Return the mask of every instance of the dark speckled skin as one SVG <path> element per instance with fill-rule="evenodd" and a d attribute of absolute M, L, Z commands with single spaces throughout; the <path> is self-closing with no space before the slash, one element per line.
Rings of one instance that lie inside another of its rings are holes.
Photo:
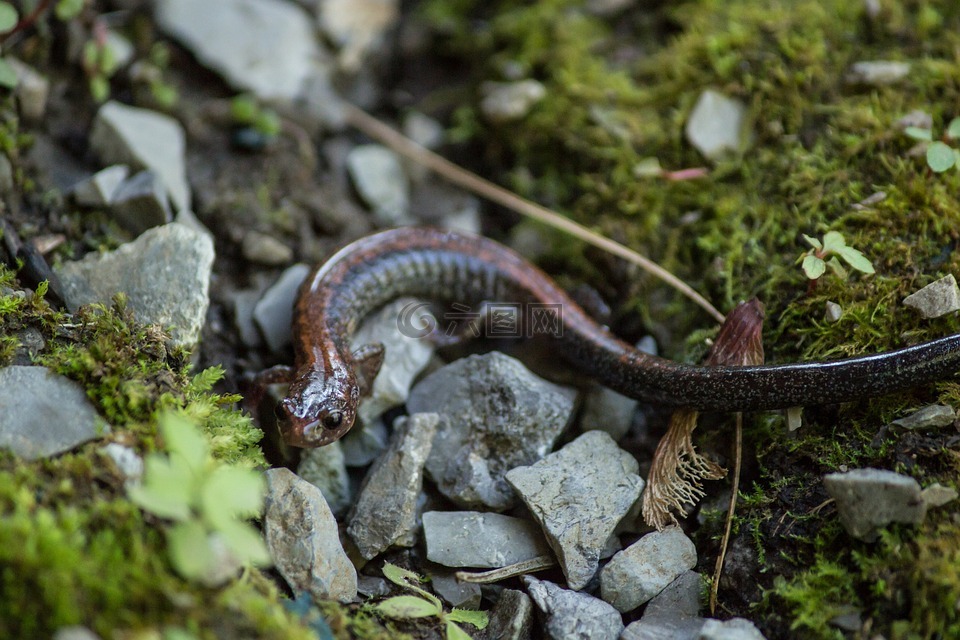
<path fill-rule="evenodd" d="M 548 276 L 510 249 L 483 237 L 433 229 L 408 227 L 379 232 L 348 245 L 310 275 L 301 288 L 294 315 L 295 376 L 283 408 L 288 418 L 283 434 L 288 443 L 298 446 L 322 446 L 339 438 L 352 427 L 361 391 L 354 369 L 359 366 L 348 347 L 360 319 L 396 297 L 411 296 L 464 304 L 475 310 L 484 301 L 561 303 L 563 330 L 558 350 L 568 361 L 611 388 L 630 397 L 667 406 L 713 411 L 750 411 L 839 402 L 878 395 L 953 375 L 960 367 L 960 334 L 885 353 L 833 361 L 753 366 L 693 366 L 647 355 L 624 343 L 587 316 Z"/>

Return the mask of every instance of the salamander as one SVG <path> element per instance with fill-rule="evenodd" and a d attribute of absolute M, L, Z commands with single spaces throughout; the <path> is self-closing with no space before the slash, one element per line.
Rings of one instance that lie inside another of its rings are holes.
<path fill-rule="evenodd" d="M 289 392 L 278 408 L 284 441 L 298 447 L 320 447 L 341 438 L 353 426 L 360 397 L 368 391 L 383 361 L 384 347 L 373 343 L 351 351 L 350 341 L 362 318 L 397 297 L 410 296 L 477 308 L 486 301 L 507 301 L 536 307 L 548 315 L 546 322 L 563 358 L 601 383 L 632 398 L 671 407 L 683 407 L 705 411 L 753 411 L 842 402 L 884 394 L 950 376 L 960 369 L 960 333 L 884 353 L 833 360 L 751 366 L 699 366 L 677 362 L 640 352 L 594 321 L 547 275 L 511 249 L 484 237 L 437 229 L 405 227 L 378 232 L 347 245 L 315 269 L 302 283 L 294 309 L 293 330 L 295 357 L 294 367 L 277 367 L 262 374 L 261 381 L 290 381 Z"/>

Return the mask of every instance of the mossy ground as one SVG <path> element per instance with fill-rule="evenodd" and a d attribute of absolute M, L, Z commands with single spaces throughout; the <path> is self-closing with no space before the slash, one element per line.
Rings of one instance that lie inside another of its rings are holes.
<path fill-rule="evenodd" d="M 765 341 L 768 361 L 819 359 L 885 350 L 959 331 L 956 315 L 925 321 L 900 303 L 903 297 L 960 266 L 960 172 L 932 173 L 896 122 L 914 109 L 931 114 L 936 136 L 960 110 L 960 4 L 947 0 L 879 0 L 875 14 L 855 0 L 694 0 L 676 3 L 645 2 L 615 18 L 593 18 L 575 0 L 547 0 L 535 3 L 432 0 L 421 7 L 440 30 L 449 55 L 474 67 L 475 79 L 504 80 L 511 73 L 543 81 L 548 95 L 520 122 L 492 125 L 473 107 L 460 107 L 455 113 L 459 139 L 477 141 L 497 179 L 644 253 L 686 280 L 724 310 L 756 294 L 768 307 Z M 957 638 L 957 553 L 947 551 L 958 534 L 955 504 L 940 509 L 921 529 L 896 528 L 876 544 L 857 543 L 843 532 L 819 480 L 825 472 L 871 465 L 909 473 L 925 484 L 958 485 L 957 445 L 950 433 L 908 434 L 892 432 L 874 441 L 882 426 L 912 408 L 936 401 L 960 407 L 957 383 L 947 382 L 873 401 L 806 411 L 802 431 L 789 435 L 778 417 L 755 418 L 746 433 L 746 476 L 737 525 L 759 556 L 760 593 L 745 599 L 729 588 L 719 596 L 727 611 L 753 618 L 773 637 L 844 637 L 829 621 L 845 605 L 859 609 L 872 632 L 900 638 Z M 684 123 L 701 91 L 712 88 L 745 103 L 751 123 L 752 145 L 741 154 L 713 165 L 707 178 L 680 182 L 638 177 L 634 168 L 649 156 L 669 170 L 708 165 L 684 139 Z M 640 316 L 671 357 L 692 357 L 699 348 L 686 336 L 700 337 L 709 320 L 684 300 L 646 277 L 620 278 L 621 317 Z M 824 277 L 811 287 L 795 260 L 808 248 L 800 234 L 818 235 L 836 229 L 874 262 L 876 276 Z M 896 60 L 911 63 L 909 76 L 889 86 L 857 86 L 845 80 L 852 63 L 866 60 Z M 595 261 L 581 259 L 578 241 L 567 239 L 552 256 L 610 291 Z M 828 299 L 843 306 L 843 318 L 833 325 L 822 320 Z M 706 548 L 719 529 L 710 517 L 698 534 Z M 863 208 L 854 205 L 882 190 L 886 198 Z"/>

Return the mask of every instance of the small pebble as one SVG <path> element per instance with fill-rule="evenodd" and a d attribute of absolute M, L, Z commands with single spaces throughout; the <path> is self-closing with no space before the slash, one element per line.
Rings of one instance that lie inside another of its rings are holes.
<path fill-rule="evenodd" d="M 535 80 L 529 79 L 507 83 L 486 82 L 481 86 L 482 100 L 479 108 L 486 118 L 495 123 L 505 123 L 523 119 L 536 104 L 546 96 L 546 89 L 543 84 Z"/>
<path fill-rule="evenodd" d="M 953 425 L 957 417 L 955 410 L 952 407 L 943 405 L 929 405 L 907 416 L 894 420 L 891 424 L 898 426 L 902 428 L 914 430 L 935 428 Z"/>
<path fill-rule="evenodd" d="M 960 289 L 953 274 L 948 275 L 924 287 L 918 291 L 906 297 L 903 301 L 904 305 L 916 309 L 923 318 L 929 319 L 939 317 L 960 310 Z"/>
<path fill-rule="evenodd" d="M 249 261 L 269 266 L 278 266 L 288 264 L 293 260 L 293 250 L 281 241 L 267 234 L 252 229 L 244 235 L 241 246 L 242 255 Z"/>

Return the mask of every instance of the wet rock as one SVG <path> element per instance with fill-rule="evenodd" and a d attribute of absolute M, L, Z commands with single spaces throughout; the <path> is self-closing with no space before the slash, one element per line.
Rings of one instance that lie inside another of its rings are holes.
<path fill-rule="evenodd" d="M 109 458 L 117 469 L 123 476 L 127 482 L 139 482 L 142 477 L 144 469 L 144 464 L 143 460 L 137 452 L 130 447 L 114 442 L 106 445 L 99 450 L 101 454 Z"/>
<path fill-rule="evenodd" d="M 7 56 L 4 59 L 13 70 L 16 76 L 17 82 L 14 92 L 17 98 L 20 113 L 27 123 L 38 123 L 42 121 L 46 112 L 50 86 L 49 80 L 32 67 L 13 57 Z"/>
<path fill-rule="evenodd" d="M 373 424 L 385 411 L 406 403 L 413 381 L 425 368 L 434 352 L 433 342 L 408 329 L 435 325 L 436 321 L 426 305 L 412 298 L 401 298 L 387 305 L 364 320 L 352 339 L 351 348 L 356 349 L 371 343 L 381 343 L 385 350 L 383 364 L 374 381 L 370 394 L 361 400 L 358 414 L 363 424 Z"/>
<path fill-rule="evenodd" d="M 353 184 L 359 196 L 370 209 L 379 223 L 383 225 L 392 226 L 412 223 L 414 220 L 409 211 L 409 183 L 398 154 L 387 148 L 376 144 L 359 145 L 351 150 L 347 157 L 347 169 Z"/>
<path fill-rule="evenodd" d="M 159 0 L 155 4 L 156 19 L 161 29 L 182 43 L 201 63 L 220 74 L 229 83 L 238 89 L 250 91 L 262 98 L 293 99 L 302 92 L 305 82 L 320 69 L 324 54 L 318 44 L 313 21 L 304 10 L 292 3 L 281 0 L 220 0 L 216 2 L 197 2 L 193 0 Z"/>
<path fill-rule="evenodd" d="M 338 517 L 346 513 L 352 502 L 349 479 L 342 449 L 339 440 L 323 447 L 303 450 L 297 470 L 297 474 L 303 479 L 319 489 L 334 515 Z"/>
<path fill-rule="evenodd" d="M 533 602 L 524 592 L 510 589 L 504 589 L 490 613 L 488 626 L 474 636 L 481 640 L 531 640 L 533 627 Z"/>
<path fill-rule="evenodd" d="M 172 221 L 172 214 L 169 207 L 165 185 L 158 175 L 153 170 L 143 170 L 122 182 L 113 193 L 111 200 L 111 211 L 118 224 L 132 234 L 138 235 L 151 228 L 166 224 Z"/>
<path fill-rule="evenodd" d="M 283 467 L 266 471 L 268 488 L 263 526 L 266 541 L 276 567 L 294 591 L 306 590 L 317 600 L 334 599 L 344 602 L 355 600 L 357 593 L 357 572 L 344 551 L 339 539 L 337 523 L 318 489 Z"/>
<path fill-rule="evenodd" d="M 506 472 L 519 465 L 528 465 L 538 460 L 548 452 L 567 423 L 573 410 L 574 392 L 545 381 L 532 374 L 517 360 L 498 352 L 459 359 L 428 376 L 414 387 L 406 404 L 410 412 L 436 412 L 442 417 L 427 468 L 441 492 L 459 505 L 466 507 L 484 506 L 497 511 L 515 505 L 516 497 L 505 479 Z"/>
<path fill-rule="evenodd" d="M 641 495 L 644 483 L 638 474 L 638 463 L 631 455 L 620 449 L 606 432 L 592 431 L 582 435 L 557 452 L 530 466 L 514 468 L 505 477 L 520 496 L 544 531 L 550 545 L 556 553 L 571 589 L 583 589 L 596 573 L 601 552 L 620 521 Z"/>
<path fill-rule="evenodd" d="M 851 536 L 868 541 L 874 541 L 878 536 L 877 529 L 893 522 L 916 524 L 922 522 L 927 508 L 922 499 L 920 485 L 911 477 L 885 470 L 866 468 L 842 473 L 827 474 L 823 479 L 824 486 L 829 494 L 835 499 L 841 523 Z"/>
<path fill-rule="evenodd" d="M 608 433 L 614 440 L 619 441 L 629 430 L 639 402 L 607 388 L 598 385 L 593 387 L 585 394 L 580 427 L 582 431 L 600 430 Z"/>
<path fill-rule="evenodd" d="M 249 261 L 269 266 L 278 266 L 290 263 L 293 258 L 293 250 L 281 241 L 267 234 L 253 230 L 244 235 L 241 245 L 241 254 Z"/>
<path fill-rule="evenodd" d="M 546 89 L 543 84 L 535 80 L 528 79 L 508 83 L 486 82 L 481 86 L 482 99 L 480 105 L 481 111 L 488 120 L 495 123 L 502 123 L 515 121 L 523 119 L 530 111 L 532 107 L 546 96 Z"/>
<path fill-rule="evenodd" d="M 129 175 L 129 168 L 125 165 L 120 164 L 107 167 L 97 172 L 85 180 L 79 183 L 72 188 L 71 192 L 78 205 L 89 207 L 105 207 L 109 205 L 117 189 Z"/>
<path fill-rule="evenodd" d="M 831 301 L 827 301 L 825 305 L 824 316 L 824 321 L 831 323 L 836 323 L 841 319 L 843 311 L 840 305 Z"/>
<path fill-rule="evenodd" d="M 892 424 L 902 428 L 914 430 L 936 428 L 952 425 L 957 417 L 956 413 L 952 407 L 944 405 L 929 405 L 907 416 L 893 421 Z"/>
<path fill-rule="evenodd" d="M 414 545 L 417 520 L 417 504 L 423 484 L 423 470 L 439 420 L 438 415 L 421 413 L 397 420 L 390 446 L 371 468 L 360 491 L 347 531 L 363 557 L 369 560 L 394 545 L 408 547 Z"/>
<path fill-rule="evenodd" d="M 450 567 L 498 568 L 552 553 L 536 523 L 519 518 L 493 513 L 467 512 L 444 512 L 432 511 L 423 514 L 423 526 L 428 560 Z"/>
<path fill-rule="evenodd" d="M 109 433 L 109 426 L 100 418 L 80 385 L 43 367 L 31 366 L 10 366 L 0 368 L 0 449 L 8 449 L 18 456 L 31 461 L 69 451 L 83 443 Z"/>
<path fill-rule="evenodd" d="M 338 62 L 341 69 L 349 73 L 357 71 L 372 52 L 382 48 L 388 31 L 394 26 L 399 17 L 399 0 L 320 0 L 317 9 L 319 25 L 327 37 L 338 49 Z"/>
<path fill-rule="evenodd" d="M 942 316 L 960 309 L 960 289 L 953 274 L 948 275 L 924 287 L 918 291 L 904 298 L 903 304 L 917 310 L 923 318 L 934 318 Z"/>
<path fill-rule="evenodd" d="M 104 163 L 130 165 L 134 170 L 151 169 L 162 179 L 176 210 L 190 209 L 190 192 L 186 177 L 185 152 L 185 134 L 181 125 L 171 117 L 154 111 L 128 106 L 115 101 L 108 101 L 99 110 L 94 120 L 90 140 L 90 146 Z"/>
<path fill-rule="evenodd" d="M 685 128 L 685 134 L 688 141 L 694 147 L 708 160 L 717 160 L 729 154 L 741 151 L 746 145 L 747 140 L 746 127 L 746 107 L 738 100 L 730 98 L 710 89 L 702 92 L 688 119 Z"/>
<path fill-rule="evenodd" d="M 732 618 L 725 621 L 711 619 L 705 620 L 697 640 L 767 640 L 752 622 L 742 618 Z"/>
<path fill-rule="evenodd" d="M 846 75 L 845 80 L 848 84 L 858 84 L 872 86 L 880 86 L 893 84 L 905 78 L 909 75 L 911 68 L 910 63 L 891 61 L 862 61 L 853 64 Z"/>
<path fill-rule="evenodd" d="M 655 596 L 682 574 L 696 565 L 697 555 L 694 545 L 679 527 L 672 526 L 660 531 L 654 531 L 645 535 L 626 549 L 616 554 L 601 572 L 601 597 L 622 612 L 631 611 Z"/>
<path fill-rule="evenodd" d="M 148 231 L 112 252 L 89 255 L 80 261 L 63 263 L 57 271 L 63 285 L 68 305 L 72 311 L 82 304 L 97 302 L 109 304 L 113 294 L 126 292 L 129 307 L 138 322 L 172 328 L 171 339 L 177 345 L 192 346 L 198 341 L 209 303 L 208 288 L 214 252 L 210 238 L 178 223 L 171 223 Z"/>
<path fill-rule="evenodd" d="M 272 353 L 282 353 L 284 348 L 292 342 L 292 331 L 291 327 L 294 303 L 299 287 L 310 271 L 310 267 L 306 264 L 298 263 L 286 269 L 275 283 L 266 290 L 254 309 L 253 318 Z"/>
<path fill-rule="evenodd" d="M 478 584 L 458 581 L 453 572 L 434 569 L 427 569 L 433 591 L 450 606 L 465 609 L 479 609 L 481 602 L 481 586 Z"/>
<path fill-rule="evenodd" d="M 542 581 L 530 576 L 525 576 L 521 579 L 527 588 L 529 595 L 545 616 L 544 628 L 548 637 L 555 640 L 616 640 L 624 628 L 620 614 L 613 607 L 599 599 L 586 594 L 564 589 L 548 581 Z"/>

